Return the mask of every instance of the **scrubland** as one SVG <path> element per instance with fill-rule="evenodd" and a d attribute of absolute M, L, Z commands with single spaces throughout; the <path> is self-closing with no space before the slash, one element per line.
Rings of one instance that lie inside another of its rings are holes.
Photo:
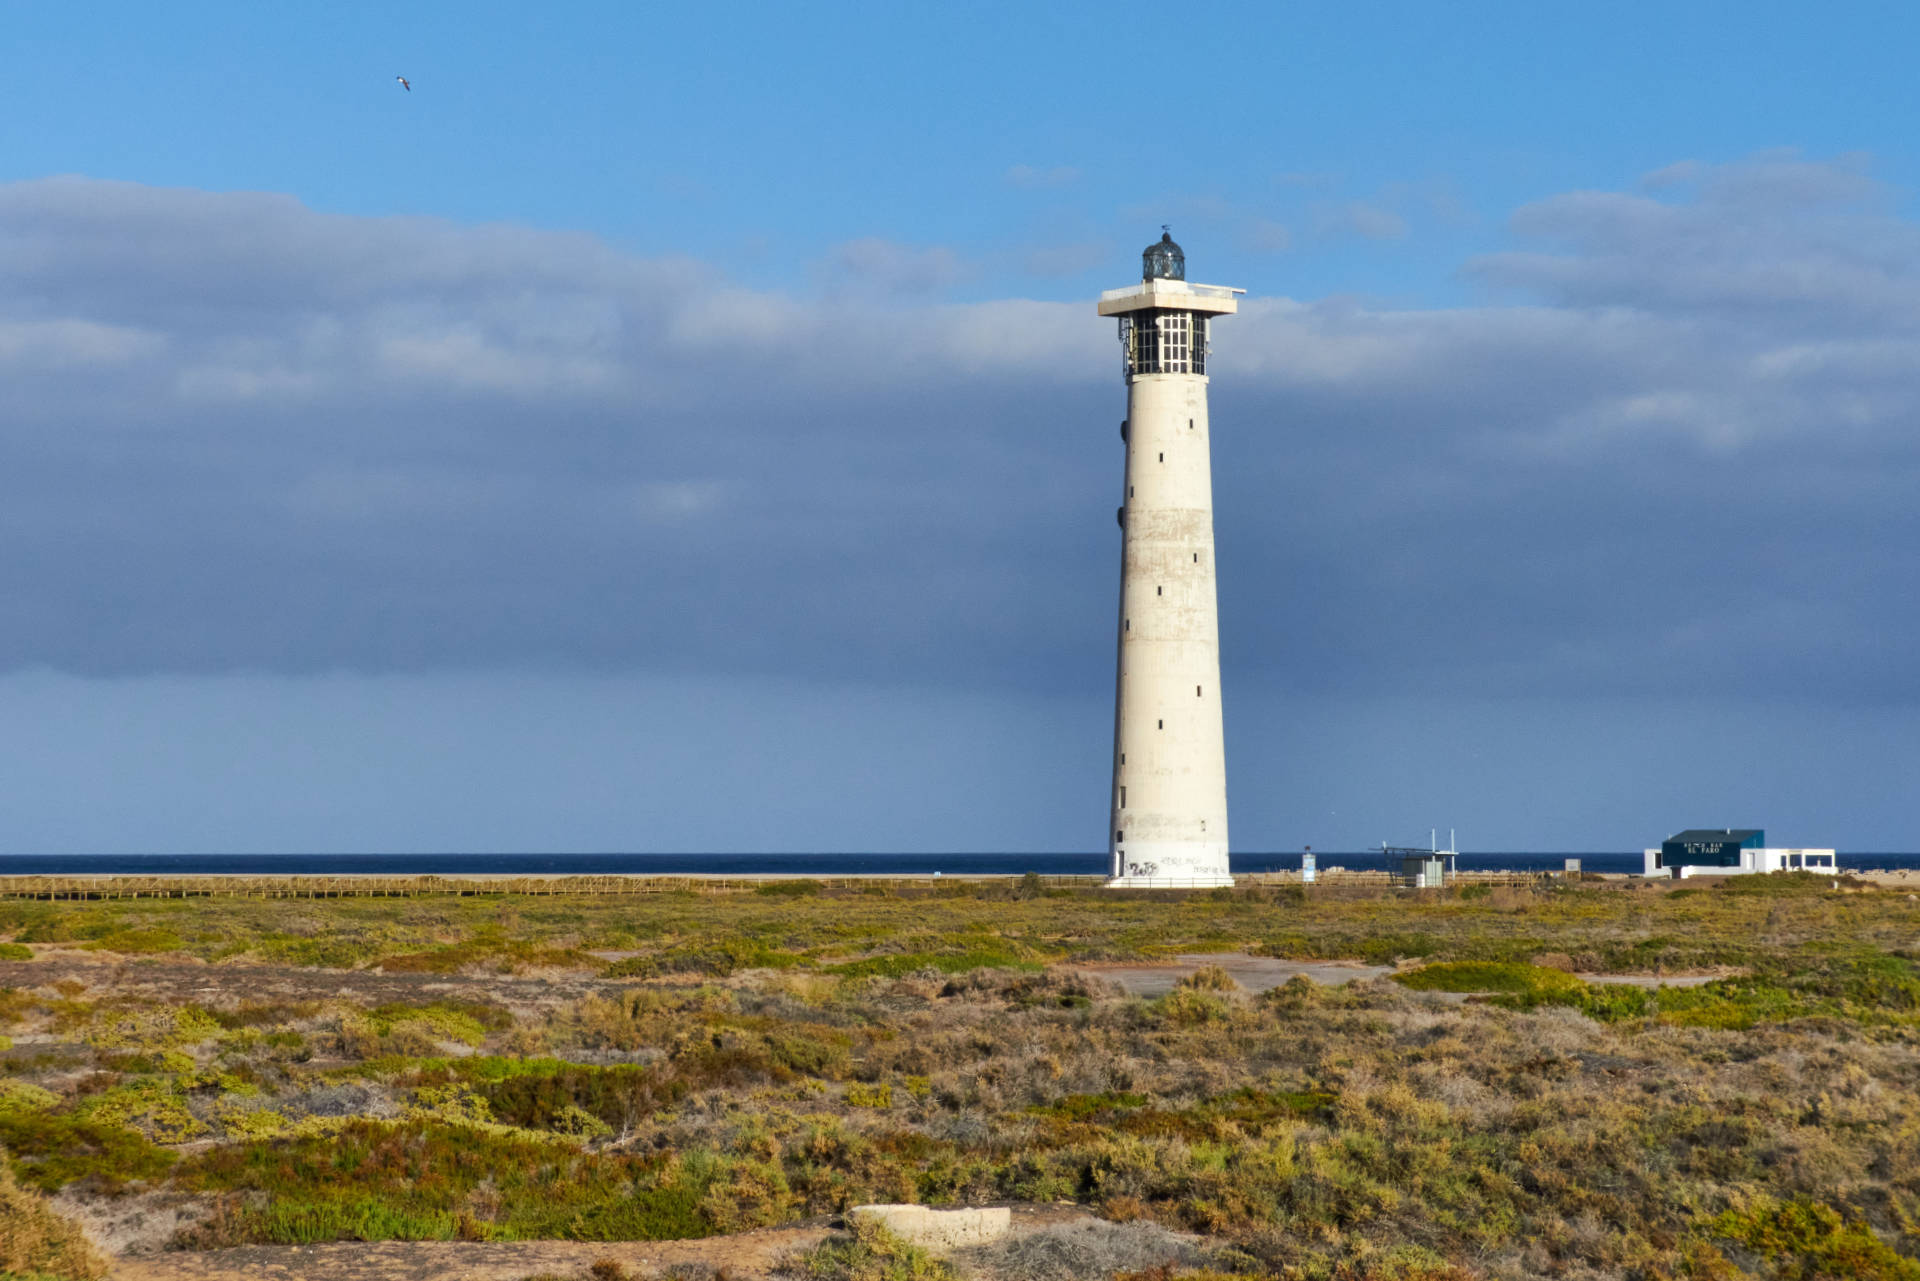
<path fill-rule="evenodd" d="M 789 1224 L 874 1201 L 1076 1203 L 1114 1227 L 1063 1229 L 970 1261 L 913 1257 L 884 1240 L 838 1239 L 789 1265 L 795 1277 L 1286 1277 L 1365 1281 L 1537 1278 L 1920 1278 L 1920 905 L 1904 894 L 1780 876 L 1677 889 L 1577 882 L 1422 892 L 1257 889 L 1163 896 L 954 886 L 934 895 L 780 883 L 755 894 L 310 900 L 0 902 L 0 1211 L 0 1258 L 0 1272 L 93 1276 L 98 1262 L 63 1224 L 78 1220 L 117 1250 L 381 1240 L 665 1240 Z M 1102 964 L 1209 951 L 1396 964 L 1392 976 L 1324 988 L 1302 979 L 1257 994 L 1204 967 L 1163 998 L 1133 998 L 1100 975 Z M 1658 986 L 1657 976 L 1706 970 L 1720 976 L 1697 986 Z M 1656 976 L 1640 986 L 1595 981 L 1620 973 Z"/>

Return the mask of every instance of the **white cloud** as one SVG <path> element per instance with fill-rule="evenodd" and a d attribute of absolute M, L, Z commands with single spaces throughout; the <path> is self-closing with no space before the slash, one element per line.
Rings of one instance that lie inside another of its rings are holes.
<path fill-rule="evenodd" d="M 283 197 L 179 192 L 69 179 L 0 187 L 0 519 L 0 667 L 46 664 L 79 671 L 412 669 L 483 664 L 783 673 L 1048 688 L 1075 681 L 1110 623 L 1112 513 L 1123 402 L 1112 330 L 1084 301 L 943 303 L 926 296 L 967 273 L 952 250 L 871 240 L 840 247 L 836 285 L 813 297 L 743 288 L 703 264 L 638 259 L 580 235 L 316 214 Z M 1216 480 L 1223 563 L 1232 548 L 1243 670 L 1279 681 L 1500 691 L 1802 688 L 1884 701 L 1920 697 L 1911 584 L 1920 573 L 1919 234 L 1857 164 L 1767 157 L 1640 193 L 1569 192 L 1516 213 L 1513 248 L 1468 266 L 1519 299 L 1469 308 L 1392 310 L 1333 300 L 1252 299 L 1215 333 Z M 1699 616 L 1719 645 L 1672 648 L 1647 620 Z M 1780 628 L 1783 597 L 1820 618 L 1818 627 Z M 1397 623 L 1445 614 L 1438 635 Z"/>
<path fill-rule="evenodd" d="M 836 247 L 830 256 L 833 266 L 845 277 L 885 292 L 899 294 L 922 294 L 934 292 L 961 281 L 973 272 L 952 249 L 941 246 L 915 247 L 880 238 L 869 237 L 846 242 Z"/>
<path fill-rule="evenodd" d="M 106 324 L 83 320 L 61 319 L 0 322 L 0 364 L 12 364 L 31 370 L 73 370 L 121 365 L 158 354 L 164 347 L 164 339 L 157 333 L 124 325 Z"/>

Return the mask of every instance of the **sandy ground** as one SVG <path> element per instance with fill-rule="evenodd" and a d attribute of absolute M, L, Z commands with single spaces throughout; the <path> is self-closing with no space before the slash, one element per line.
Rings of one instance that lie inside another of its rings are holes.
<path fill-rule="evenodd" d="M 736 1236 L 672 1242 L 606 1243 L 559 1241 L 499 1243 L 422 1242 L 336 1243 L 299 1247 L 255 1246 L 196 1253 L 176 1253 L 119 1261 L 109 1275 L 122 1281 L 239 1281 L 243 1278 L 294 1281 L 512 1281 L 542 1275 L 585 1279 L 595 1261 L 614 1259 L 636 1277 L 653 1277 L 676 1265 L 701 1264 L 726 1271 L 736 1281 L 767 1278 L 782 1258 L 818 1244 L 830 1231 L 824 1226 L 765 1230 Z"/>
<path fill-rule="evenodd" d="M 1391 974 L 1393 967 L 1341 961 L 1304 962 L 1234 953 L 1181 954 L 1162 962 L 1092 962 L 1074 967 L 1082 972 L 1115 982 L 1132 995 L 1154 997 L 1173 991 L 1179 980 L 1205 966 L 1217 966 L 1225 970 L 1242 988 L 1258 993 L 1283 985 L 1294 977 L 1303 975 L 1319 985 L 1335 985 Z"/>
<path fill-rule="evenodd" d="M 764 1281 L 788 1255 L 814 1247 L 833 1230 L 826 1220 L 804 1225 L 688 1241 L 603 1243 L 559 1241 L 503 1243 L 418 1242 L 336 1243 L 302 1247 L 256 1246 L 197 1253 L 176 1253 L 118 1261 L 110 1275 L 118 1281 L 240 1281 L 243 1277 L 282 1281 L 513 1281 L 540 1275 L 585 1279 L 596 1261 L 613 1259 L 637 1278 L 655 1277 L 676 1266 L 724 1270 L 731 1281 Z M 1095 1217 L 1073 1206 L 1014 1206 L 1011 1231 L 1017 1234 L 1053 1224 L 1090 1221 Z"/>

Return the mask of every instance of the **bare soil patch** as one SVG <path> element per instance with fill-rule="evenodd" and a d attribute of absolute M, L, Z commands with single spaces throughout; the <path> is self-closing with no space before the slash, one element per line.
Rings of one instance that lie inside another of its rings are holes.
<path fill-rule="evenodd" d="M 593 1242 L 547 1241 L 500 1243 L 422 1242 L 338 1243 L 300 1247 L 254 1246 L 194 1253 L 184 1252 L 119 1260 L 111 1276 L 119 1281 L 238 1281 L 245 1277 L 273 1281 L 518 1281 L 538 1275 L 586 1279 L 593 1264 L 611 1258 L 637 1277 L 652 1277 L 680 1265 L 700 1265 L 725 1272 L 736 1281 L 765 1281 L 785 1257 L 817 1246 L 834 1229 L 832 1220 L 817 1220 L 802 1225 L 693 1240 L 654 1242 Z M 1067 1205 L 1014 1206 L 1011 1233 L 1018 1235 L 1061 1224 L 1100 1221 L 1086 1211 Z"/>
<path fill-rule="evenodd" d="M 1162 996 L 1174 990 L 1180 980 L 1203 967 L 1216 966 L 1226 971 L 1242 988 L 1257 993 L 1281 986 L 1298 975 L 1324 986 L 1341 985 L 1359 979 L 1376 978 L 1393 972 L 1393 967 L 1370 965 L 1357 961 L 1296 961 L 1238 953 L 1189 953 L 1158 962 L 1096 962 L 1079 964 L 1072 968 L 1117 983 L 1131 995 L 1146 997 Z"/>

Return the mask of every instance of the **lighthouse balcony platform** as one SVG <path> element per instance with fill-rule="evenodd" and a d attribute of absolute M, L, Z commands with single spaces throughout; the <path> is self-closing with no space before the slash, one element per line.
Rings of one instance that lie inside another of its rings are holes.
<path fill-rule="evenodd" d="M 1136 311 L 1154 309 L 1172 309 L 1213 314 L 1232 314 L 1237 312 L 1237 295 L 1245 293 L 1243 289 L 1192 283 L 1182 280 L 1158 278 L 1145 280 L 1136 285 L 1102 292 L 1098 304 L 1098 315 L 1117 316 Z"/>

